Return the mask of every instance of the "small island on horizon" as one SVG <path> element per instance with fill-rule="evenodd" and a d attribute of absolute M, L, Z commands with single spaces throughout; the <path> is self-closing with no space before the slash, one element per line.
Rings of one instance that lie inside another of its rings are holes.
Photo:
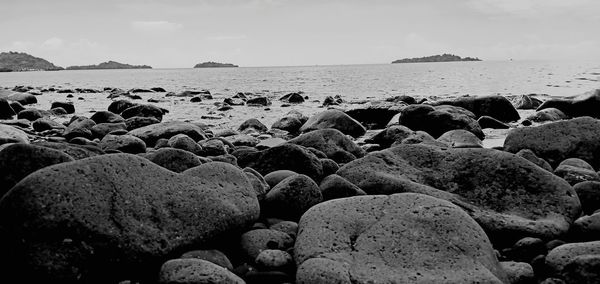
<path fill-rule="evenodd" d="M 196 64 L 193 68 L 213 68 L 232 67 L 238 67 L 240 66 L 229 63 L 221 63 L 209 61 L 207 62 L 205 62 Z"/>
<path fill-rule="evenodd" d="M 0 52 L 0 72 L 27 71 L 50 71 L 63 70 L 63 68 L 55 65 L 47 60 L 41 58 L 35 57 L 26 53 L 9 51 L 10 52 Z"/>
<path fill-rule="evenodd" d="M 70 70 L 89 70 L 110 69 L 152 69 L 152 67 L 147 65 L 133 65 L 121 63 L 113 61 L 108 61 L 95 65 L 74 66 L 70 66 L 65 69 Z"/>
<path fill-rule="evenodd" d="M 401 63 L 415 63 L 436 62 L 445 62 L 468 61 L 483 61 L 479 58 L 465 57 L 463 58 L 459 56 L 451 54 L 443 54 L 441 55 L 437 55 L 415 58 L 406 58 L 393 61 L 392 64 Z"/>

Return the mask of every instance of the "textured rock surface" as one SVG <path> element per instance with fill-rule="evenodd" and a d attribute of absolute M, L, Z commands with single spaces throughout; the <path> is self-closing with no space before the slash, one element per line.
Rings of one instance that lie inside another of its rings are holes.
<path fill-rule="evenodd" d="M 418 104 L 416 105 L 410 105 L 402 109 L 401 114 L 399 119 L 399 123 L 415 131 L 419 130 L 424 131 L 436 138 L 451 130 L 459 129 L 463 129 L 471 132 L 481 139 L 485 136 L 480 126 L 475 119 L 475 115 L 467 110 L 458 107 L 443 105 L 434 107 L 429 105 Z"/>
<path fill-rule="evenodd" d="M 179 121 L 173 121 L 161 123 L 153 124 L 138 128 L 131 131 L 127 134 L 141 138 L 149 146 L 153 146 L 159 138 L 164 138 L 168 139 L 178 134 L 185 134 L 196 141 L 206 138 L 204 131 L 198 126 L 191 123 Z"/>
<path fill-rule="evenodd" d="M 300 145 L 306 147 L 311 147 L 321 151 L 329 158 L 339 163 L 346 163 L 358 158 L 362 157 L 366 154 L 364 150 L 338 130 L 334 129 L 325 129 L 321 130 L 317 130 L 306 133 L 288 141 L 290 143 Z"/>
<path fill-rule="evenodd" d="M 436 105 L 450 105 L 460 107 L 468 110 L 475 114 L 477 118 L 484 116 L 489 116 L 504 122 L 518 121 L 520 117 L 517 111 L 510 102 L 509 100 L 502 96 L 495 95 L 495 96 L 462 97 L 452 100 L 447 100 L 436 102 Z"/>
<path fill-rule="evenodd" d="M 484 232 L 472 218 L 458 207 L 449 202 L 421 194 L 406 193 L 387 196 L 365 196 L 334 200 L 322 203 L 310 209 L 300 220 L 300 229 L 294 249 L 295 261 L 299 266 L 296 278 L 297 283 L 501 283 L 507 279 Z"/>
<path fill-rule="evenodd" d="M 1 144 L 10 143 L 29 143 L 29 139 L 26 133 L 25 132 L 14 127 L 2 124 L 0 124 L 0 146 Z"/>
<path fill-rule="evenodd" d="M 333 128 L 338 130 L 345 134 L 350 135 L 354 137 L 358 137 L 364 135 L 366 131 L 365 127 L 355 120 L 343 112 L 338 110 L 327 110 L 320 113 L 316 114 L 309 118 L 306 122 L 300 129 L 301 132 L 307 132 L 320 129 Z"/>
<path fill-rule="evenodd" d="M 174 259 L 168 261 L 162 265 L 160 272 L 158 283 L 165 284 L 246 284 L 243 280 L 233 273 L 222 267 L 205 260 L 199 259 Z"/>
<path fill-rule="evenodd" d="M 252 224 L 259 215 L 258 202 L 252 188 L 241 171 L 229 175 L 227 180 L 205 179 L 183 174 L 177 174 L 163 169 L 138 156 L 126 154 L 111 154 L 47 167 L 28 176 L 0 200 L 0 237 L 4 253 L 1 258 L 3 275 L 17 275 L 22 280 L 68 283 L 78 281 L 112 282 L 124 279 L 155 278 L 148 274 L 148 269 L 157 268 L 170 255 L 193 245 L 197 246 L 231 232 L 240 230 Z"/>

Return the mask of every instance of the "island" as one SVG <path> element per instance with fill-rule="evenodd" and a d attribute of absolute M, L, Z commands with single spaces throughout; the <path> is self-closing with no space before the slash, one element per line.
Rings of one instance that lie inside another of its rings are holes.
<path fill-rule="evenodd" d="M 481 61 L 481 59 L 477 58 L 467 57 L 463 58 L 459 56 L 451 54 L 444 54 L 440 55 L 436 55 L 424 57 L 416 58 L 407 58 L 396 60 L 392 62 L 393 64 L 398 63 L 413 63 L 434 62 L 444 62 L 467 61 Z"/>
<path fill-rule="evenodd" d="M 97 65 L 72 66 L 67 67 L 66 69 L 69 70 L 88 70 L 109 69 L 152 69 L 152 67 L 147 65 L 133 65 L 125 64 L 113 61 L 107 61 L 109 62 L 104 62 Z"/>
<path fill-rule="evenodd" d="M 238 67 L 240 66 L 228 63 L 220 63 L 209 61 L 210 62 L 206 62 L 200 63 L 195 65 L 194 68 L 212 68 L 231 67 Z"/>
<path fill-rule="evenodd" d="M 40 58 L 24 53 L 10 51 L 0 53 L 0 69 L 2 72 L 19 71 L 48 71 L 63 70 L 63 68 L 55 65 L 44 59 Z"/>

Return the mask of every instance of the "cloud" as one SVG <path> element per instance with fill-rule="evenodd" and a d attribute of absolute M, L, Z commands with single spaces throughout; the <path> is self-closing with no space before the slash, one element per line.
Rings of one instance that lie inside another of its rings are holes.
<path fill-rule="evenodd" d="M 206 37 L 207 40 L 216 41 L 236 40 L 241 40 L 249 38 L 245 35 L 220 35 L 218 36 L 212 36 Z"/>
<path fill-rule="evenodd" d="M 168 32 L 174 32 L 183 28 L 183 24 L 166 21 L 132 21 L 131 24 L 131 28 L 135 31 L 147 33 L 152 33 L 159 32 L 157 33 Z"/>
<path fill-rule="evenodd" d="M 591 9 L 593 12 L 595 8 L 600 8 L 597 1 L 589 0 L 511 0 L 470 0 L 466 3 L 472 8 L 483 13 L 493 15 L 498 15 L 505 14 L 522 17 L 545 17 L 568 13 L 575 11 L 585 11 Z"/>
<path fill-rule="evenodd" d="M 53 37 L 45 41 L 41 44 L 41 48 L 43 49 L 54 50 L 62 48 L 64 46 L 64 42 L 62 39 L 55 37 Z"/>

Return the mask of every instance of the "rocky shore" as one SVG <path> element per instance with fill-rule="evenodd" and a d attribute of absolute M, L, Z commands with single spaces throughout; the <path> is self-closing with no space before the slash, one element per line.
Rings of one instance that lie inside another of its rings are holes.
<path fill-rule="evenodd" d="M 0 91 L 0 269 L 3 278 L 28 283 L 480 283 L 598 283 L 600 272 L 600 89 L 567 100 L 538 95 L 437 98 L 392 97 L 381 101 L 346 102 L 341 95 L 314 101 L 300 92 L 265 95 L 252 93 L 214 94 L 207 90 L 168 91 L 162 88 L 121 90 L 116 88 L 96 89 L 39 88 L 19 86 Z M 196 119 L 181 119 L 183 113 Z M 102 109 L 90 109 L 91 102 Z"/>

